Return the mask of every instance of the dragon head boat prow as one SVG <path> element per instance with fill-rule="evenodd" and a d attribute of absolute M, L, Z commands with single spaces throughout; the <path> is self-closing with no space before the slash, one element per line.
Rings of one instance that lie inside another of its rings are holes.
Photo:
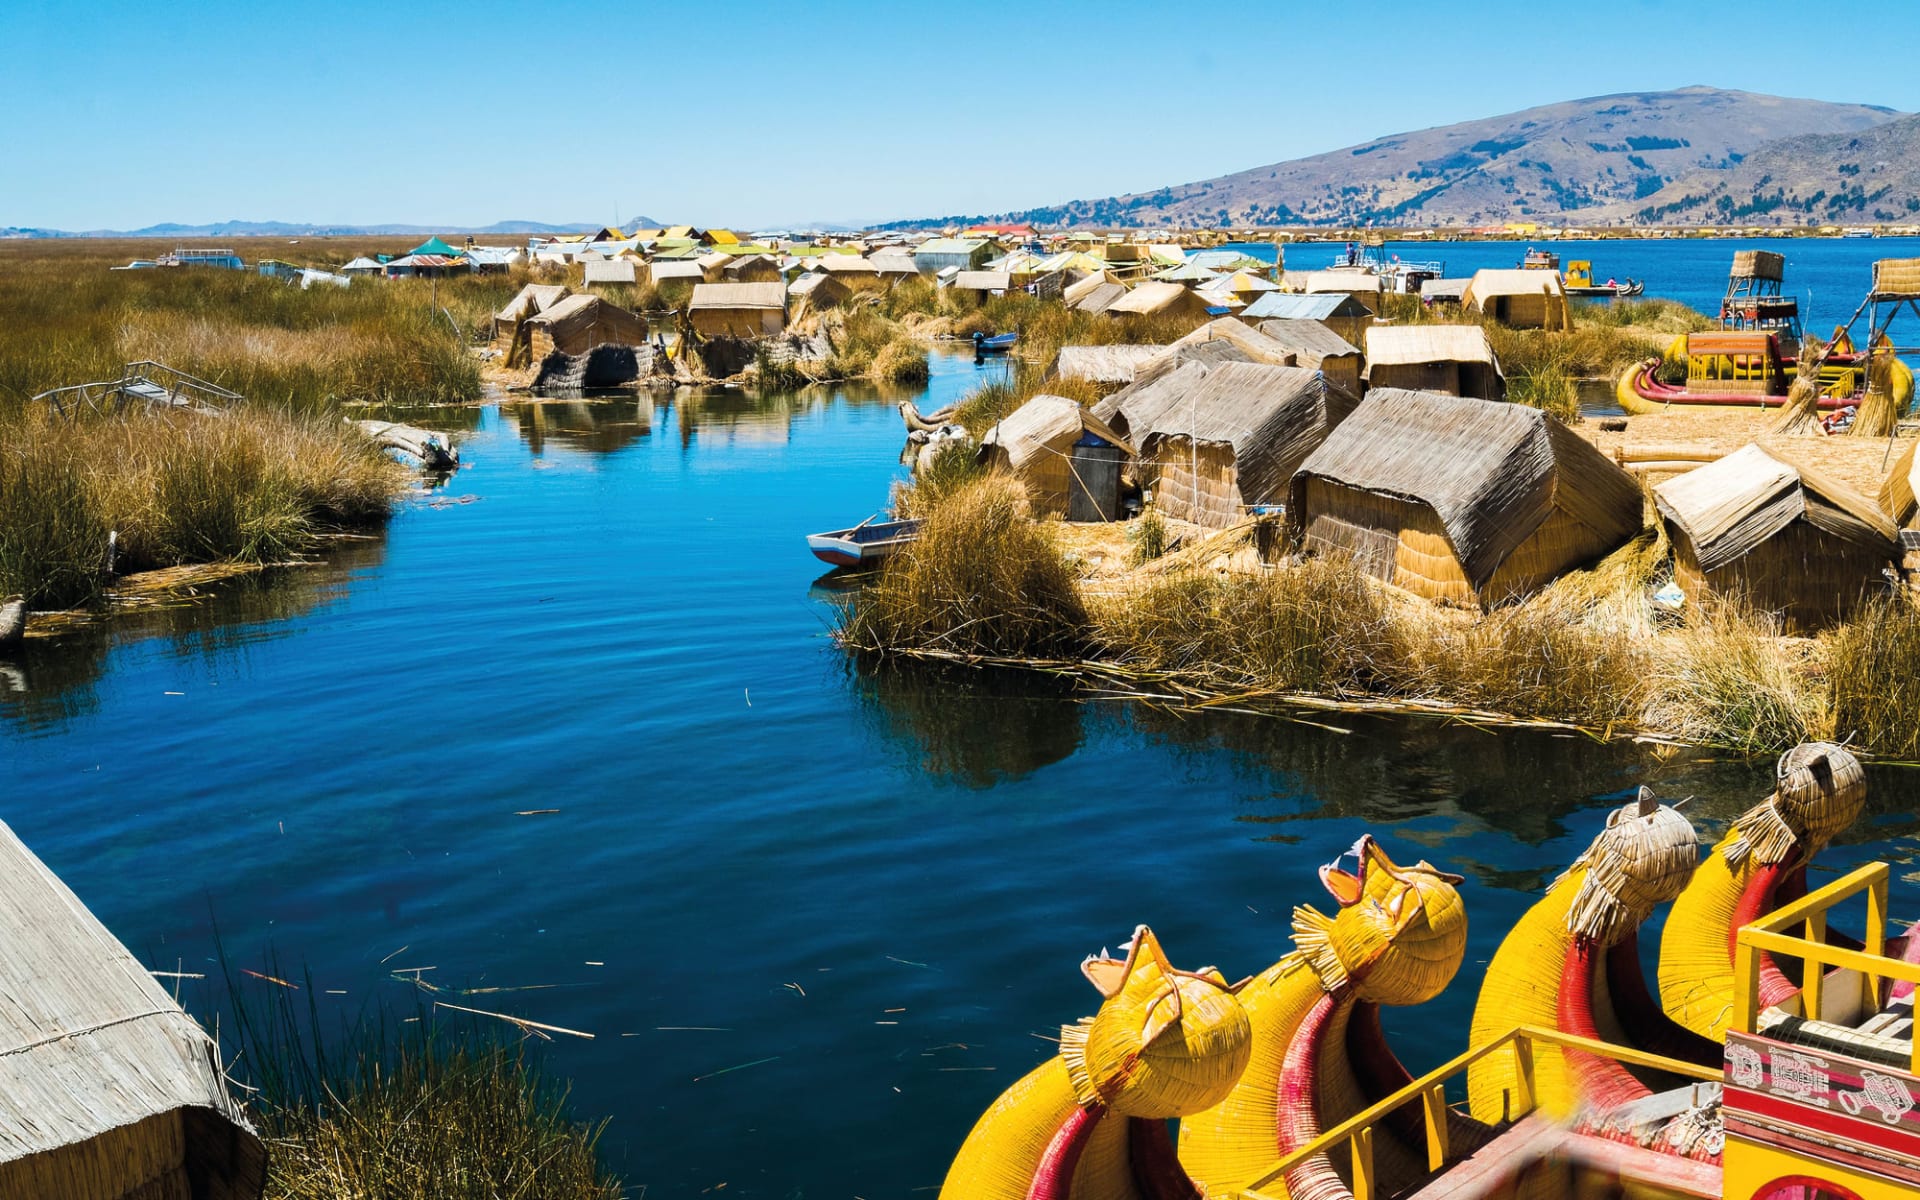
<path fill-rule="evenodd" d="M 1249 1063 L 1253 1041 L 1250 1021 L 1237 995 L 1246 982 L 1231 985 L 1214 967 L 1188 972 L 1174 967 L 1149 927 L 1138 926 L 1122 960 L 1102 954 L 1085 959 L 1080 969 L 1103 997 L 1097 1013 L 1062 1029 L 1060 1051 L 1004 1092 L 975 1125 L 949 1169 L 941 1194 L 944 1200 L 1166 1200 L 1199 1195 L 1175 1156 L 1167 1121 L 1204 1110 L 1227 1096 Z"/>
<path fill-rule="evenodd" d="M 1424 861 L 1405 867 L 1396 864 L 1370 835 L 1365 835 L 1347 854 L 1357 860 L 1354 872 L 1341 869 L 1340 860 L 1319 869 L 1321 882 L 1340 906 L 1331 918 L 1308 905 L 1294 909 L 1294 942 L 1330 993 L 1353 983 L 1359 999 L 1393 1005 L 1419 1004 L 1440 993 L 1464 959 L 1467 929 L 1465 911 L 1456 888 L 1463 877 L 1440 871 Z"/>

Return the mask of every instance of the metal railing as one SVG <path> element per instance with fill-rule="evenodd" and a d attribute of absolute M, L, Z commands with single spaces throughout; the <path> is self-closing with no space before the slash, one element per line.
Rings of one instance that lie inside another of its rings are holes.
<path fill-rule="evenodd" d="M 1425 1160 L 1429 1171 L 1438 1172 L 1452 1160 L 1448 1126 L 1449 1108 L 1445 1094 L 1445 1083 L 1478 1062 L 1502 1050 L 1511 1050 L 1515 1071 L 1509 1120 L 1516 1120 L 1536 1110 L 1535 1049 L 1540 1045 L 1582 1051 L 1628 1064 L 1703 1081 L 1720 1082 L 1724 1072 L 1580 1036 L 1526 1025 L 1472 1048 L 1284 1156 L 1242 1192 L 1243 1200 L 1277 1200 L 1259 1190 L 1280 1181 L 1300 1163 L 1346 1144 L 1351 1155 L 1353 1200 L 1374 1200 L 1379 1192 L 1373 1152 L 1373 1128 L 1386 1116 L 1415 1101 L 1422 1105 L 1425 1133 Z"/>
<path fill-rule="evenodd" d="M 1863 867 L 1739 929 L 1735 946 L 1735 1006 L 1732 1028 L 1755 1035 L 1760 1015 L 1760 976 L 1763 953 L 1797 959 L 1803 964 L 1802 1013 L 1807 1019 L 1819 1019 L 1825 1001 L 1828 969 L 1851 969 L 1859 975 L 1861 1010 L 1870 1012 L 1878 1007 L 1880 980 L 1920 984 L 1920 965 L 1885 957 L 1890 869 L 1884 862 Z M 1861 951 L 1826 943 L 1827 921 L 1831 908 L 1864 892 L 1868 907 Z M 1920 1038 L 1915 1038 L 1909 1065 L 1920 1074 Z"/>

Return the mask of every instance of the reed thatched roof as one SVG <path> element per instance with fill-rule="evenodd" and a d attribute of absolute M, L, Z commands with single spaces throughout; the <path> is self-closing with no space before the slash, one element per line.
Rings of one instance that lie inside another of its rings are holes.
<path fill-rule="evenodd" d="M 1686 533 L 1702 572 L 1711 572 L 1748 554 L 1800 518 L 1826 533 L 1891 556 L 1895 553 L 1896 527 L 1873 501 L 1840 484 L 1819 478 L 1807 470 L 1751 443 L 1732 454 L 1655 486 L 1654 497 L 1660 513 Z"/>
<path fill-rule="evenodd" d="M 529 283 L 521 288 L 495 316 L 496 321 L 513 322 L 543 311 L 570 294 L 567 285 Z"/>
<path fill-rule="evenodd" d="M 1247 362 L 1229 362 L 1209 370 L 1190 387 L 1183 387 L 1153 411 L 1146 423 L 1133 422 L 1129 428 L 1144 454 L 1151 455 L 1159 442 L 1174 438 L 1232 446 L 1236 481 L 1244 504 L 1264 503 L 1283 495 L 1295 471 L 1335 428 L 1354 412 L 1359 400 L 1330 384 L 1321 373 L 1303 368 Z"/>
<path fill-rule="evenodd" d="M 1075 309 L 1094 315 L 1099 315 L 1109 310 L 1113 304 L 1127 296 L 1128 290 L 1122 283 L 1102 281 L 1097 277 L 1092 277 L 1082 283 L 1091 283 L 1092 287 L 1071 303 Z"/>
<path fill-rule="evenodd" d="M 1295 357 L 1291 349 L 1234 317 L 1219 317 L 1200 326 L 1174 342 L 1173 346 L 1186 346 L 1218 341 L 1227 341 L 1239 347 L 1253 361 L 1282 366 L 1295 366 Z"/>
<path fill-rule="evenodd" d="M 689 310 L 713 310 L 768 309 L 785 310 L 786 286 L 779 281 L 738 283 L 702 283 L 694 286 Z"/>
<path fill-rule="evenodd" d="M 1920 446 L 1920 441 L 1911 441 L 1891 469 L 1880 490 L 1878 498 L 1881 509 L 1901 528 L 1909 527 L 1920 512 L 1920 470 L 1920 457 L 1916 457 L 1916 448 Z"/>
<path fill-rule="evenodd" d="M 1299 511 L 1307 477 L 1318 477 L 1350 488 L 1427 505 L 1439 519 L 1466 578 L 1476 591 L 1485 586 L 1500 566 L 1558 507 L 1616 545 L 1641 530 L 1642 494 L 1633 477 L 1573 431 L 1538 410 L 1515 404 L 1393 388 L 1371 389 L 1358 408 L 1301 467 L 1293 482 L 1293 510 Z"/>
<path fill-rule="evenodd" d="M 836 300 L 845 299 L 850 293 L 846 285 L 828 274 L 810 272 L 798 276 L 791 283 L 786 285 L 789 296 L 795 298 L 809 298 L 817 301 L 828 299 Z"/>
<path fill-rule="evenodd" d="M 1471 278 L 1453 278 L 1449 279 L 1430 279 L 1421 281 L 1419 293 L 1422 300 L 1432 300 L 1457 302 L 1461 300 L 1471 283 Z"/>
<path fill-rule="evenodd" d="M 218 1046 L 84 904 L 6 827 L 0 824 L 0 946 L 0 1113 L 0 1194 L 15 1196 L 70 1195 L 71 1178 L 86 1178 L 104 1195 L 258 1197 L 264 1182 L 264 1149 L 226 1088 Z M 170 1129 L 154 1119 L 180 1114 Z"/>
<path fill-rule="evenodd" d="M 1878 260 L 1874 263 L 1873 272 L 1872 292 L 1875 297 L 1883 299 L 1905 299 L 1920 298 L 1920 258 Z"/>
<path fill-rule="evenodd" d="M 1158 345 L 1098 345 L 1094 346 L 1068 346 L 1061 349 L 1056 360 L 1055 375 L 1060 378 L 1089 380 L 1093 382 L 1126 384 L 1133 382 L 1139 367 L 1166 352 L 1166 347 Z"/>
<path fill-rule="evenodd" d="M 1784 279 L 1785 256 L 1776 252 L 1760 250 L 1742 250 L 1735 253 L 1731 272 L 1733 276 L 1778 282 Z"/>
<path fill-rule="evenodd" d="M 1091 433 L 1133 454 L 1133 444 L 1073 399 L 1040 393 L 994 425 L 981 440 L 981 458 L 988 459 L 990 448 L 997 448 L 1005 457 L 1005 461 L 1017 471 L 1041 454 L 1057 454 L 1085 433 Z"/>
<path fill-rule="evenodd" d="M 1558 271 L 1512 268 L 1485 268 L 1476 272 L 1463 296 L 1464 301 L 1469 302 L 1501 296 L 1537 295 L 1564 296 L 1564 289 Z"/>
<path fill-rule="evenodd" d="M 1258 328 L 1261 333 L 1277 344 L 1286 347 L 1305 366 L 1309 360 L 1316 364 L 1326 359 L 1360 355 L 1360 351 L 1319 321 L 1302 319 L 1274 319 L 1262 322 Z"/>
<path fill-rule="evenodd" d="M 1106 307 L 1107 314 L 1148 315 L 1172 310 L 1183 304 L 1195 303 L 1188 289 L 1176 283 L 1149 281 L 1138 285 Z"/>
<path fill-rule="evenodd" d="M 874 252 L 866 260 L 878 274 L 885 275 L 914 275 L 919 273 L 911 255 L 903 250 Z"/>
<path fill-rule="evenodd" d="M 835 274 L 874 275 L 879 273 L 875 264 L 859 254 L 825 254 L 818 257 L 818 266 L 821 270 Z"/>
<path fill-rule="evenodd" d="M 1377 295 L 1381 290 L 1381 282 L 1377 275 L 1359 271 L 1284 271 L 1281 285 L 1290 292 L 1309 294 Z"/>
<path fill-rule="evenodd" d="M 590 294 L 576 294 L 567 296 L 527 320 L 528 325 L 544 326 L 556 340 L 564 340 L 568 334 L 604 321 L 624 326 L 631 325 L 644 332 L 643 322 L 631 313 Z"/>
<path fill-rule="evenodd" d="M 1483 329 L 1475 325 L 1418 325 L 1414 326 L 1371 326 L 1365 330 L 1366 355 L 1369 365 L 1411 365 L 1431 363 L 1475 363 L 1497 366 L 1493 350 Z"/>
<path fill-rule="evenodd" d="M 950 286 L 963 290 L 996 291 L 1006 291 L 1012 286 L 1010 274 L 1004 271 L 971 270 L 958 272 L 954 277 Z"/>
<path fill-rule="evenodd" d="M 1110 283 L 1102 272 L 1096 272 L 1066 286 L 1062 294 L 1062 301 L 1070 306 L 1076 305 L 1097 290 L 1103 287 L 1120 285 Z M 1125 289 L 1121 287 L 1122 295 Z"/>
<path fill-rule="evenodd" d="M 649 274 L 652 282 L 657 284 L 670 280 L 687 280 L 698 282 L 705 279 L 705 272 L 697 261 L 689 260 L 663 260 L 657 257 L 649 263 Z"/>
<path fill-rule="evenodd" d="M 636 283 L 638 263 L 631 259 L 612 259 L 601 261 L 590 261 L 583 264 L 583 283 L 588 284 Z"/>

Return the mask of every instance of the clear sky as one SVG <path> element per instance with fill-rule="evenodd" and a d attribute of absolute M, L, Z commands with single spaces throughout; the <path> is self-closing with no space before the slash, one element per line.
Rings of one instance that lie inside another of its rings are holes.
<path fill-rule="evenodd" d="M 1920 7 L 1914 0 L 1497 2 L 1157 3 L 700 3 L 287 2 L 89 3 L 0 0 L 0 224 L 87 230 L 234 219 L 470 226 L 506 219 L 614 221 L 615 216 L 747 227 L 996 211 L 1159 187 L 1340 147 L 1374 137 L 1591 95 L 1699 84 L 1920 110 L 1920 73 L 1871 67 L 1886 46 L 1902 57 L 1920 43 Z"/>

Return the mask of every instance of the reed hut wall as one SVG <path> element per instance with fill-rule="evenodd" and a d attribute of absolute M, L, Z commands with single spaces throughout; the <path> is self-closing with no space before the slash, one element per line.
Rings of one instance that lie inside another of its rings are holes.
<path fill-rule="evenodd" d="M 1896 461 L 1882 485 L 1879 495 L 1880 507 L 1898 527 L 1905 529 L 1915 528 L 1920 517 L 1920 474 L 1915 471 L 1920 465 L 1920 458 L 1916 458 L 1916 448 L 1920 448 L 1920 440 L 1908 442 L 1905 450 Z"/>
<path fill-rule="evenodd" d="M 1571 327 L 1571 312 L 1557 272 L 1519 269 L 1483 269 L 1475 274 L 1462 296 L 1462 304 L 1501 324 L 1514 328 L 1533 328 L 1563 330 Z"/>
<path fill-rule="evenodd" d="M 759 283 L 706 283 L 695 285 L 689 305 L 688 318 L 695 331 L 705 337 L 751 338 L 776 335 L 786 329 L 786 286 L 776 282 Z"/>
<path fill-rule="evenodd" d="M 555 351 L 570 355 L 582 354 L 597 345 L 608 344 L 637 346 L 646 344 L 647 327 L 644 320 L 632 312 L 591 295 L 572 295 L 527 320 L 529 349 L 533 361 L 541 361 Z"/>
<path fill-rule="evenodd" d="M 1557 576 L 1607 554 L 1642 528 L 1642 495 L 1632 477 L 1577 435 L 1534 409 L 1432 393 L 1376 388 L 1300 467 L 1290 485 L 1289 523 L 1309 549 L 1348 553 L 1368 573 L 1436 601 L 1490 606 L 1526 595 Z"/>
<path fill-rule="evenodd" d="M 1711 570 L 1702 568 L 1700 553 L 1686 532 L 1669 522 L 1668 529 L 1674 549 L 1675 579 L 1689 605 L 1698 607 L 1717 601 L 1736 600 L 1755 611 L 1777 614 L 1786 634 L 1810 634 L 1848 619 L 1868 596 L 1882 588 L 1881 571 L 1891 560 L 1891 554 L 1835 537 L 1803 520 L 1795 520 L 1747 554 Z"/>
<path fill-rule="evenodd" d="M 722 270 L 722 278 L 730 282 L 782 282 L 782 274 L 778 264 L 772 257 L 762 254 L 755 254 L 731 260 Z"/>
<path fill-rule="evenodd" d="M 103 1200 L 256 1200 L 264 1184 L 265 1150 L 227 1090 L 217 1045 L 138 961 L 6 827 L 0 824 L 0 945 L 0 1099 L 0 1196 Z"/>

